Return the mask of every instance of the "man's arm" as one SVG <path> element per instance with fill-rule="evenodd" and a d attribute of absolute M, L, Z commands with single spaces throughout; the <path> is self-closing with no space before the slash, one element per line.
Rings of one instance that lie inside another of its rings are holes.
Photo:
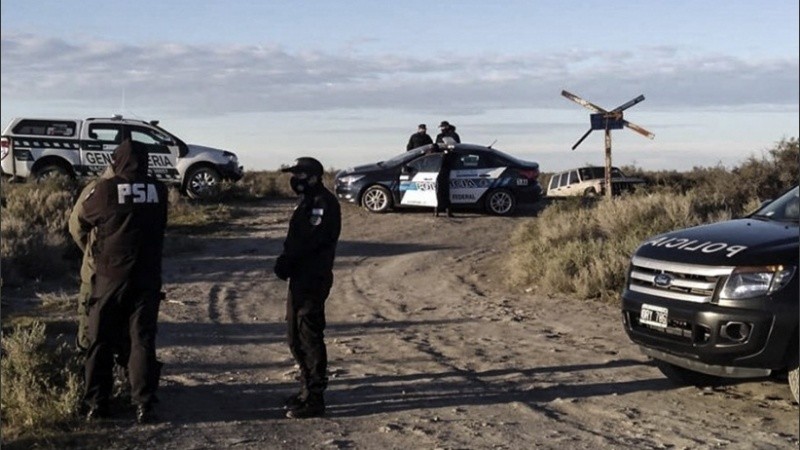
<path fill-rule="evenodd" d="M 95 187 L 97 183 L 97 180 L 93 180 L 82 190 L 70 214 L 68 225 L 69 231 L 74 241 L 82 251 L 85 251 L 90 231 L 93 228 L 87 224 L 81 222 L 79 218 L 82 213 L 84 208 L 83 205 L 85 200 L 88 195 Z"/>

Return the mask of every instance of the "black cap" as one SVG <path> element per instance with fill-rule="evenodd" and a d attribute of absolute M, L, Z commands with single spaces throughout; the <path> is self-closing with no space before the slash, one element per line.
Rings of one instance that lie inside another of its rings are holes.
<path fill-rule="evenodd" d="M 419 124 L 418 127 L 420 129 L 426 129 L 426 124 Z"/>
<path fill-rule="evenodd" d="M 322 164 L 314 158 L 310 157 L 302 157 L 295 160 L 293 164 L 288 167 L 281 168 L 281 172 L 293 172 L 291 173 L 303 172 L 312 175 L 322 176 L 324 171 Z"/>
<path fill-rule="evenodd" d="M 439 128 L 445 128 L 450 127 L 450 125 L 448 121 L 442 121 L 439 126 Z"/>

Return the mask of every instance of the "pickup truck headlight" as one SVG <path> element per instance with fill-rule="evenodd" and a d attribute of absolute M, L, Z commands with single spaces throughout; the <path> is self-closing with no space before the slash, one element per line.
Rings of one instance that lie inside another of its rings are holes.
<path fill-rule="evenodd" d="M 345 176 L 338 179 L 339 183 L 349 185 L 354 183 L 358 181 L 364 177 L 364 175 L 348 175 L 350 176 Z"/>
<path fill-rule="evenodd" d="M 793 275 L 796 268 L 794 266 L 774 265 L 769 266 L 737 267 L 731 274 L 722 289 L 720 295 L 721 298 L 730 299 L 746 299 L 760 296 L 775 292 L 786 286 Z"/>
<path fill-rule="evenodd" d="M 232 162 L 237 162 L 238 159 L 236 154 L 227 151 L 223 151 L 223 156 Z"/>

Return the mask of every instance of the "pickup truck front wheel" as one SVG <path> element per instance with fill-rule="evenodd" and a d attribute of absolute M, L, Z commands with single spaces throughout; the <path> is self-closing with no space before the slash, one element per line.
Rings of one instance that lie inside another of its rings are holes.
<path fill-rule="evenodd" d="M 64 168 L 61 164 L 51 163 L 36 169 L 34 176 L 35 181 L 39 182 L 43 181 L 60 176 L 70 177 L 71 175 L 68 169 Z"/>
<path fill-rule="evenodd" d="M 724 384 L 724 379 L 719 377 L 689 370 L 666 362 L 657 360 L 655 363 L 658 368 L 669 380 L 678 385 L 683 386 L 695 386 L 699 387 L 718 386 Z"/>
<path fill-rule="evenodd" d="M 186 193 L 190 198 L 197 199 L 212 199 L 219 195 L 220 191 L 221 174 L 215 169 L 208 166 L 202 166 L 190 169 L 187 175 L 185 189 Z"/>

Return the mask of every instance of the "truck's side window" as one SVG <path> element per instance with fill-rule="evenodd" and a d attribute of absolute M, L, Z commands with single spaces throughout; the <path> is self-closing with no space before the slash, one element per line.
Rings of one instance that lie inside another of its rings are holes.
<path fill-rule="evenodd" d="M 558 186 L 559 174 L 554 174 L 550 179 L 548 190 L 553 190 L 557 188 Z"/>
<path fill-rule="evenodd" d="M 23 120 L 14 128 L 13 133 L 20 135 L 50 136 L 69 137 L 75 136 L 76 128 L 76 122 L 52 121 L 27 120 Z"/>
<path fill-rule="evenodd" d="M 570 172 L 569 173 L 569 184 L 576 184 L 579 182 L 578 175 L 577 171 L 572 171 Z"/>
<path fill-rule="evenodd" d="M 565 172 L 560 175 L 559 186 L 559 187 L 563 187 L 567 186 L 568 182 L 568 178 L 569 174 L 568 172 Z"/>
<path fill-rule="evenodd" d="M 94 124 L 90 126 L 88 134 L 90 138 L 105 142 L 120 144 L 121 142 L 121 127 L 114 125 Z"/>

